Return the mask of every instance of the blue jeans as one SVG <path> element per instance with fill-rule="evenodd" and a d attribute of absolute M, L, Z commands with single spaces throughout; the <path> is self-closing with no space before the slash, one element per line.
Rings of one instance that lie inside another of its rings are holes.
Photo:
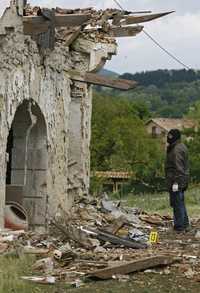
<path fill-rule="evenodd" d="M 170 195 L 170 204 L 173 209 L 174 223 L 174 229 L 179 231 L 183 230 L 187 227 L 189 226 L 189 221 L 186 208 L 185 206 L 184 193 L 185 192 L 179 191 L 175 192 L 171 192 Z"/>

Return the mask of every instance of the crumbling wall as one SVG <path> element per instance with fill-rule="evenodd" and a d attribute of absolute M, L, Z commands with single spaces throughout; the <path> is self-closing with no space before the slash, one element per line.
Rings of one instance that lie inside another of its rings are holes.
<path fill-rule="evenodd" d="M 69 156 L 71 160 L 69 164 L 68 193 L 72 195 L 71 198 L 85 194 L 88 194 L 90 180 L 90 150 L 91 128 L 92 100 L 92 86 L 84 83 L 78 82 L 72 82 L 71 89 L 70 116 L 69 125 Z M 98 71 L 113 54 L 116 54 L 116 43 L 107 43 L 101 44 L 84 37 L 78 39 L 73 45 L 73 58 L 71 58 L 72 64 L 72 68 L 80 72 L 86 72 L 90 71 L 94 72 Z"/>
<path fill-rule="evenodd" d="M 2 215 L 5 202 L 5 171 L 6 167 L 5 158 L 5 154 L 7 138 L 17 107 L 21 104 L 23 100 L 34 100 L 39 106 L 45 118 L 47 129 L 48 172 L 47 177 L 47 197 L 45 201 L 49 201 L 49 211 L 54 210 L 60 204 L 67 207 L 67 187 L 68 167 L 68 146 L 69 142 L 68 135 L 68 129 L 70 94 L 70 81 L 65 72 L 60 65 L 63 64 L 67 67 L 67 50 L 63 53 L 63 48 L 57 48 L 43 59 L 40 55 L 36 44 L 29 38 L 24 38 L 23 34 L 17 34 L 12 33 L 1 40 L 0 61 L 0 81 L 1 109 L 0 132 L 1 156 L 0 160 L 1 184 L 1 215 Z M 37 207 L 41 207 L 41 202 L 36 202 Z"/>
<path fill-rule="evenodd" d="M 90 166 L 90 129 L 92 105 L 92 97 L 91 86 L 84 83 L 76 82 L 72 82 L 70 78 L 70 70 L 74 69 L 80 72 L 85 72 L 98 67 L 100 63 L 104 63 L 109 54 L 115 53 L 115 46 L 104 51 L 102 57 L 95 58 L 93 51 L 97 52 L 96 45 L 92 42 L 80 37 L 75 43 L 71 50 L 61 43 L 56 43 L 54 50 L 48 50 L 41 52 L 36 43 L 31 37 L 23 35 L 23 27 L 22 18 L 16 15 L 16 7 L 11 7 L 0 21 L 0 143 L 0 227 L 3 227 L 5 199 L 5 190 L 7 157 L 6 152 L 7 138 L 12 125 L 15 114 L 19 106 L 25 101 L 30 101 L 37 104 L 41 111 L 44 117 L 47 131 L 46 144 L 48 165 L 46 182 L 41 182 L 41 178 L 36 179 L 41 186 L 46 184 L 46 192 L 42 198 L 26 195 L 25 205 L 29 209 L 29 213 L 34 215 L 33 224 L 44 225 L 46 214 L 55 215 L 59 210 L 59 206 L 66 209 L 70 207 L 74 196 L 88 193 L 89 186 Z M 9 20 L 12 15 L 16 16 L 11 21 Z M 14 184 L 17 182 L 16 175 Z"/>

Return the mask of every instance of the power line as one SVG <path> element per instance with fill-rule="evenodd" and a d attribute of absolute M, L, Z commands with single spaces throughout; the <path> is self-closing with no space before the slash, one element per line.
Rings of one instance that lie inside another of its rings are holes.
<path fill-rule="evenodd" d="M 115 0 L 113 0 L 123 12 L 125 10 L 122 6 L 119 1 Z"/>
<path fill-rule="evenodd" d="M 189 70 L 191 68 L 185 64 L 179 59 L 174 55 L 166 49 L 157 41 L 146 31 L 143 29 L 144 34 L 151 40 L 162 50 L 169 56 L 174 60 L 184 67 Z"/>
<path fill-rule="evenodd" d="M 143 29 L 144 34 L 157 46 L 162 50 L 170 57 L 175 61 L 187 69 L 190 69 L 190 67 L 185 64 L 178 58 L 173 54 L 166 49 L 153 37 L 145 30 Z M 114 0 L 113 1 L 119 6 L 121 10 L 125 11 L 125 10 L 119 2 L 120 1 Z"/>

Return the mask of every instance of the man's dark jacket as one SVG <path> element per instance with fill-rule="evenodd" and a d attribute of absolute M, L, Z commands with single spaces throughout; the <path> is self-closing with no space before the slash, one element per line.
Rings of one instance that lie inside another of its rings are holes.
<path fill-rule="evenodd" d="M 167 151 L 167 153 L 165 165 L 165 170 L 167 185 L 168 190 L 172 192 L 172 186 L 174 183 L 178 183 L 179 189 L 180 191 L 184 191 L 187 189 L 189 180 L 189 169 L 188 156 L 188 152 L 187 148 L 184 144 L 179 141 L 178 141 L 173 144 L 168 146 Z"/>

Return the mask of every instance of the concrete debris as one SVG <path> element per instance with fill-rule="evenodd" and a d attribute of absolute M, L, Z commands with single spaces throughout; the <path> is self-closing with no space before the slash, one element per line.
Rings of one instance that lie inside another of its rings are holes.
<path fill-rule="evenodd" d="M 130 276 L 128 275 L 121 275 L 117 274 L 119 275 L 114 275 L 111 277 L 115 280 L 117 280 L 121 282 L 126 282 L 130 280 Z"/>
<path fill-rule="evenodd" d="M 105 210 L 107 212 L 112 212 L 117 211 L 120 204 L 120 202 L 117 202 L 115 205 L 113 201 L 110 201 L 106 199 L 102 199 L 101 203 L 103 211 Z"/>
<path fill-rule="evenodd" d="M 195 235 L 196 240 L 197 239 L 200 239 L 200 231 L 197 231 Z"/>
<path fill-rule="evenodd" d="M 71 249 L 67 248 L 69 247 L 68 243 L 67 245 L 64 245 L 60 247 L 60 248 L 53 251 L 53 255 L 56 260 L 66 264 L 71 262 L 77 258 L 77 254 Z"/>
<path fill-rule="evenodd" d="M 175 269 L 182 275 L 199 283 L 199 272 L 200 260 L 197 247 L 197 241 L 195 237 L 191 232 L 184 235 L 180 235 L 174 236 L 171 230 L 167 229 L 171 224 L 170 217 L 165 217 L 158 215 L 150 215 L 137 209 L 130 209 L 122 206 L 120 202 L 114 202 L 86 197 L 77 199 L 70 212 L 62 210 L 60 214 L 52 220 L 49 233 L 42 233 L 19 231 L 9 231 L 8 229 L 0 232 L 0 251 L 1 255 L 12 255 L 16 257 L 20 257 L 25 254 L 34 254 L 37 258 L 31 269 L 36 272 L 36 276 L 26 277 L 22 277 L 24 280 L 42 284 L 54 284 L 62 281 L 72 287 L 78 287 L 84 285 L 84 281 L 88 278 L 107 279 L 113 279 L 122 282 L 128 281 L 131 276 L 130 274 L 142 271 L 149 274 L 154 273 L 164 275 L 170 275 Z M 156 228 L 160 241 L 152 246 L 147 244 L 150 234 Z M 134 212 L 135 217 L 140 219 L 140 228 L 135 229 L 135 222 L 128 221 L 126 216 Z M 113 210 L 116 212 L 120 211 L 124 215 L 116 219 L 112 214 Z M 146 219 L 154 219 L 152 226 L 146 226 Z M 200 222 L 196 222 L 198 226 Z M 142 219 L 144 215 L 144 222 Z"/>
<path fill-rule="evenodd" d="M 146 234 L 142 231 L 138 229 L 134 228 L 135 229 L 129 230 L 129 238 L 135 241 L 139 242 L 143 242 L 143 243 L 147 242 L 149 238 L 147 234 Z"/>
<path fill-rule="evenodd" d="M 32 266 L 33 270 L 37 270 L 42 271 L 46 274 L 51 274 L 53 271 L 54 267 L 54 263 L 51 257 L 49 257 L 36 261 L 36 263 Z"/>

